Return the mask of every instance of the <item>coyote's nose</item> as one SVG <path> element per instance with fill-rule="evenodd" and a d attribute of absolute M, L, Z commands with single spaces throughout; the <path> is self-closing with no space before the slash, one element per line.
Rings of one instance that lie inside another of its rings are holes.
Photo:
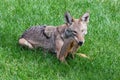
<path fill-rule="evenodd" d="M 81 41 L 79 41 L 78 45 L 81 46 L 82 46 L 83 42 Z"/>

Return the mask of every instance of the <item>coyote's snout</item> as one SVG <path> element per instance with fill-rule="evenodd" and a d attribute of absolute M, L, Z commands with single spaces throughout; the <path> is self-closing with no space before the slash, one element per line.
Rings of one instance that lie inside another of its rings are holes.
<path fill-rule="evenodd" d="M 74 58 L 74 54 L 80 45 L 81 47 L 84 42 L 85 42 L 84 37 L 87 33 L 87 24 L 89 21 L 89 13 L 85 13 L 83 16 L 78 19 L 75 19 L 71 17 L 70 13 L 66 12 L 65 15 L 65 19 L 66 23 L 57 27 L 49 26 L 40 26 L 32 27 L 25 31 L 21 37 L 20 36 L 19 43 L 21 45 L 26 46 L 32 49 L 41 47 L 41 48 L 49 50 L 47 51 L 55 52 L 57 57 L 60 61 L 64 62 L 66 57 L 69 55 L 67 54 L 72 54 Z"/>

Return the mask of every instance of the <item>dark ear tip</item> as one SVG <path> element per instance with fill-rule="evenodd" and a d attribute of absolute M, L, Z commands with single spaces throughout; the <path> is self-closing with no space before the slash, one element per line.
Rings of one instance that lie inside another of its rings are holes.
<path fill-rule="evenodd" d="M 65 16 L 70 15 L 70 11 L 66 11 L 65 14 Z"/>
<path fill-rule="evenodd" d="M 66 23 L 71 24 L 72 24 L 72 18 L 69 12 L 70 11 L 67 11 L 64 16 L 65 18 Z"/>

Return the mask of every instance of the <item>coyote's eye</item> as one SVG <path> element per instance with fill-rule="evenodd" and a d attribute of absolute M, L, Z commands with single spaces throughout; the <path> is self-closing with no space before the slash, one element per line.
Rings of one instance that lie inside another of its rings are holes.
<path fill-rule="evenodd" d="M 82 34 L 84 31 L 85 30 L 81 30 Z"/>
<path fill-rule="evenodd" d="M 72 31 L 72 32 L 75 36 L 77 33 L 76 31 Z"/>
<path fill-rule="evenodd" d="M 85 35 L 87 34 L 87 31 L 85 30 L 81 30 L 82 34 Z"/>

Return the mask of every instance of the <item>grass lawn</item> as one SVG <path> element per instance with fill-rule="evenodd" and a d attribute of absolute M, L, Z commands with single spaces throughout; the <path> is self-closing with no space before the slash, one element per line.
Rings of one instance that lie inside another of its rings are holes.
<path fill-rule="evenodd" d="M 0 3 L 0 80 L 120 80 L 120 1 L 118 0 L 64 0 L 1 0 Z M 45 56 L 42 50 L 31 50 L 23 48 L 22 47 L 18 45 L 18 40 L 20 36 L 25 30 L 31 26 L 38 25 L 60 25 L 64 23 L 64 14 L 66 11 L 70 11 L 72 15 L 76 18 L 78 18 L 87 11 L 91 12 L 90 13 L 90 21 L 88 27 L 88 33 L 85 40 L 86 40 L 85 44 L 76 52 L 79 53 L 83 53 L 89 56 L 90 56 L 91 60 L 87 59 L 81 57 L 75 56 L 75 59 L 68 58 L 67 60 L 69 64 L 70 65 L 66 65 L 64 64 L 59 62 L 55 56 L 56 55 L 48 54 Z"/>

